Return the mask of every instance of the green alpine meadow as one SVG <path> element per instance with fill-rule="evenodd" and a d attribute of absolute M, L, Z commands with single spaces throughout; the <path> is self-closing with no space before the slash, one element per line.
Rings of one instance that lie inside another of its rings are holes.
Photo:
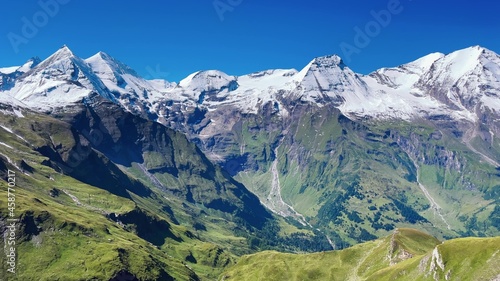
<path fill-rule="evenodd" d="M 0 256 L 0 280 L 44 280 L 48 281 L 97 280 L 121 281 L 152 280 L 226 281 L 287 280 L 500 280 L 500 55 L 479 45 L 446 54 L 434 53 L 394 68 L 382 68 L 367 75 L 356 73 L 337 54 L 314 58 L 302 69 L 273 69 L 236 76 L 216 70 L 198 71 L 178 82 L 144 78 L 128 66 L 103 52 L 81 59 L 66 44 L 44 60 L 34 58 L 19 67 L 0 68 L 0 232 L 4 251 Z"/>
<path fill-rule="evenodd" d="M 222 280 L 495 280 L 497 273 L 494 268 L 499 266 L 499 258 L 494 258 L 498 253 L 499 238 L 466 238 L 454 239 L 442 242 L 427 234 L 413 229 L 395 229 L 391 235 L 368 242 L 365 242 L 343 250 L 308 254 L 281 253 L 274 251 L 266 251 L 242 257 L 235 266 L 228 269 L 222 276 Z"/>

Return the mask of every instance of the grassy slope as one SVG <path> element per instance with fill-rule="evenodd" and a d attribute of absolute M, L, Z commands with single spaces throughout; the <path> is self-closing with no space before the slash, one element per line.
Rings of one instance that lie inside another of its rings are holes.
<path fill-rule="evenodd" d="M 17 280 L 89 280 L 93 278 L 100 280 L 109 279 L 122 269 L 129 271 L 142 280 L 153 280 L 159 277 L 161 268 L 180 280 L 189 280 L 188 276 L 195 275 L 183 265 L 180 260 L 169 257 L 150 243 L 138 237 L 132 232 L 107 219 L 101 212 L 119 211 L 124 213 L 134 207 L 133 202 L 65 177 L 57 177 L 54 182 L 35 175 L 27 176 L 17 172 L 17 182 L 15 214 L 37 224 L 38 230 L 34 233 L 28 233 L 26 224 L 20 224 L 17 252 L 19 259 Z M 79 189 L 72 195 L 91 194 L 91 205 L 77 205 L 70 197 L 63 193 L 56 198 L 49 197 L 49 191 L 54 187 L 67 187 L 67 191 Z M 1 180 L 0 189 L 2 194 L 6 194 L 6 184 Z M 0 198 L 0 206 L 6 206 L 6 195 Z M 2 265 L 5 265 L 4 254 L 0 258 Z M 6 210 L 2 208 L 2 218 L 6 217 Z M 3 267 L 1 276 L 8 276 Z M 109 206 L 100 202 L 110 202 Z"/>
<path fill-rule="evenodd" d="M 410 229 L 398 229 L 396 233 L 387 237 L 357 245 L 344 250 L 309 254 L 286 254 L 275 252 L 264 252 L 242 257 L 234 267 L 229 268 L 220 278 L 225 281 L 236 280 L 240 281 L 249 280 L 255 281 L 260 280 L 387 280 L 433 280 L 434 272 L 439 280 L 445 280 L 446 273 L 451 272 L 452 280 L 491 280 L 500 273 L 500 237 L 494 238 L 466 238 L 447 241 L 441 244 L 434 238 L 421 232 Z M 444 270 L 437 266 L 431 271 L 432 255 L 436 248 L 444 264 Z"/>
<path fill-rule="evenodd" d="M 413 227 L 427 231 L 440 238 L 466 236 L 485 236 L 498 235 L 500 230 L 488 220 L 495 206 L 500 180 L 494 167 L 482 163 L 481 159 L 451 134 L 423 122 L 365 123 L 367 127 L 355 122 L 348 121 L 326 107 L 313 112 L 305 110 L 295 122 L 291 122 L 278 150 L 278 156 L 282 197 L 298 211 L 307 217 L 310 223 L 326 232 L 337 243 L 355 243 L 372 239 L 371 235 L 382 237 L 395 227 Z M 239 173 L 237 179 L 262 198 L 266 198 L 269 192 L 271 177 L 268 166 L 262 163 L 257 171 L 250 169 Z M 416 182 L 416 169 L 408 153 L 395 144 L 401 138 L 409 138 L 409 143 L 424 162 L 418 161 L 420 168 L 420 180 L 442 209 L 442 213 L 452 229 L 448 230 L 446 225 L 435 213 Z M 251 134 L 248 130 L 242 134 L 246 152 L 262 155 L 261 150 L 271 143 L 278 144 L 275 134 L 261 130 Z M 408 219 L 395 204 L 395 200 L 425 218 L 415 223 Z M 461 170 L 442 166 L 443 159 L 452 159 L 461 165 Z M 344 192 L 353 183 L 357 183 L 351 193 Z M 441 130 L 443 135 L 438 139 L 430 137 Z M 356 214 L 362 222 L 354 220 Z"/>
<path fill-rule="evenodd" d="M 144 209 L 152 209 L 150 216 L 154 218 L 158 208 L 157 201 L 154 197 L 142 198 L 145 202 L 135 202 L 127 198 L 115 195 L 103 189 L 88 185 L 61 174 L 49 167 L 41 164 L 46 158 L 32 149 L 46 143 L 46 136 L 33 133 L 32 128 L 39 125 L 47 126 L 56 131 L 51 135 L 53 142 L 68 146 L 73 145 L 72 138 L 67 135 L 68 126 L 51 118 L 36 114 L 31 115 L 27 118 L 14 118 L 2 115 L 2 125 L 13 130 L 15 134 L 1 128 L 0 141 L 8 145 L 0 145 L 0 152 L 4 155 L 1 160 L 10 169 L 16 172 L 16 217 L 28 217 L 39 228 L 31 234 L 26 229 L 26 223 L 20 224 L 18 252 L 19 259 L 18 280 L 88 280 L 94 278 L 101 280 L 109 279 L 122 269 L 130 272 L 142 280 L 153 280 L 163 277 L 165 281 L 169 275 L 179 280 L 188 280 L 195 276 L 194 272 L 185 266 L 182 249 L 193 249 L 184 251 L 196 255 L 202 262 L 196 268 L 204 275 L 218 275 L 221 270 L 210 261 L 210 253 L 216 245 L 203 242 L 189 234 L 185 227 L 168 223 L 171 235 L 164 237 L 164 245 L 156 246 L 138 236 L 132 226 L 121 226 L 105 217 L 106 213 L 126 214 L 134 209 L 138 203 Z M 33 169 L 25 174 L 8 162 L 5 156 L 19 167 L 22 160 Z M 222 251 L 218 258 L 230 264 L 233 257 Z M 0 183 L 0 192 L 6 195 L 7 185 L 3 179 Z M 1 258 L 2 272 L 1 276 L 7 276 L 3 254 Z M 4 219 L 7 215 L 6 208 L 2 207 L 0 216 Z M 1 196 L 0 206 L 6 206 L 6 196 Z M 169 217 L 159 212 L 161 220 L 168 221 Z M 176 251 L 169 251 L 170 245 L 175 245 Z M 128 194 L 133 198 L 138 198 L 133 193 Z M 25 140 L 14 135 L 22 136 Z"/>
<path fill-rule="evenodd" d="M 5 168 L 16 170 L 18 183 L 16 217 L 26 217 L 34 228 L 30 233 L 24 222 L 19 233 L 19 280 L 72 280 L 109 279 L 121 270 L 129 271 L 141 280 L 168 280 L 168 275 L 180 280 L 194 279 L 196 275 L 203 280 L 214 280 L 228 266 L 233 264 L 238 256 L 259 250 L 259 243 L 249 244 L 249 237 L 257 237 L 262 241 L 266 240 L 263 234 L 281 233 L 280 240 L 293 233 L 303 232 L 281 219 L 275 222 L 283 231 L 278 228 L 268 232 L 250 233 L 232 214 L 208 208 L 204 204 L 189 202 L 170 193 L 163 192 L 143 174 L 135 163 L 130 167 L 116 167 L 101 154 L 95 153 L 94 164 L 104 159 L 96 181 L 112 167 L 111 177 L 99 188 L 62 174 L 47 165 L 48 158 L 36 150 L 44 146 L 54 147 L 62 157 L 70 155 L 69 151 L 75 144 L 75 136 L 68 124 L 42 114 L 23 112 L 26 117 L 22 119 L 1 113 L 0 124 L 15 132 L 0 128 L 0 167 L 2 178 L 0 182 L 0 194 L 6 194 Z M 219 194 L 209 190 L 221 187 L 208 179 L 212 176 L 222 187 L 222 192 L 231 192 L 235 185 L 224 176 L 218 167 L 211 176 L 195 169 L 209 169 L 195 163 L 205 161 L 198 155 L 188 155 L 194 146 L 188 143 L 182 135 L 173 132 L 170 139 L 183 145 L 173 146 L 177 155 L 176 162 L 204 176 L 191 175 L 181 170 L 177 177 L 159 172 L 155 174 L 166 187 L 182 190 L 186 184 L 200 186 L 198 194 L 194 193 L 193 197 L 215 199 Z M 145 156 L 146 165 L 158 166 L 163 164 L 167 157 L 150 154 Z M 122 217 L 118 220 L 130 220 L 125 225 L 119 224 L 109 218 L 111 213 Z M 135 182 L 140 195 L 127 189 L 126 182 Z M 3 254 L 0 258 L 2 266 L 0 276 L 6 276 Z M 7 208 L 1 207 L 0 218 L 5 219 L 7 215 Z M 7 196 L 0 196 L 0 207 L 6 205 Z M 283 249 L 284 245 L 273 245 L 274 249 Z M 113 184 L 113 189 L 106 190 L 107 184 Z M 23 166 L 24 173 L 17 169 Z M 0 223 L 0 232 L 5 230 Z M 122 180 L 116 184 L 115 179 Z"/>

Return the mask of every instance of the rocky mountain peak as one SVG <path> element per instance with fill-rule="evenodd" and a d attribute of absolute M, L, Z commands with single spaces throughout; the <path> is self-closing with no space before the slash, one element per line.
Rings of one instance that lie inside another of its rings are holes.
<path fill-rule="evenodd" d="M 28 71 L 35 67 L 39 64 L 40 64 L 42 60 L 38 57 L 32 57 L 16 71 L 21 72 L 23 73 Z"/>
<path fill-rule="evenodd" d="M 485 96 L 480 103 L 500 109 L 500 103 L 488 100 L 498 94 L 500 87 L 500 56 L 484 47 L 475 46 L 447 54 L 433 53 L 409 63 L 391 68 L 382 68 L 367 76 L 355 73 L 336 55 L 317 57 L 301 70 L 272 69 L 241 76 L 233 76 L 217 70 L 197 71 L 175 85 L 164 80 L 149 81 L 142 78 L 131 68 L 102 51 L 84 61 L 78 57 L 65 45 L 45 60 L 37 64 L 36 59 L 22 67 L 25 72 L 10 76 L 5 72 L 16 71 L 17 67 L 12 67 L 0 69 L 3 74 L 0 89 L 28 104 L 37 100 L 36 105 L 47 103 L 65 106 L 68 97 L 72 97 L 69 102 L 77 102 L 94 91 L 134 112 L 150 112 L 161 115 L 166 114 L 165 110 L 173 110 L 172 104 L 183 104 L 190 107 L 207 107 L 212 110 L 228 106 L 245 113 L 251 112 L 256 113 L 271 101 L 278 108 L 283 109 L 283 99 L 291 99 L 287 103 L 298 100 L 321 105 L 331 103 L 348 116 L 362 116 L 412 119 L 444 111 L 451 116 L 456 110 L 460 111 L 459 118 L 470 115 L 479 98 Z"/>
<path fill-rule="evenodd" d="M 444 82 L 454 83 L 461 78 L 472 72 L 482 63 L 486 61 L 496 60 L 496 63 L 500 63 L 500 60 L 497 55 L 485 48 L 479 46 L 475 46 L 453 52 L 435 61 L 427 76 L 424 78 L 429 79 L 436 78 L 436 82 L 446 83 Z"/>
<path fill-rule="evenodd" d="M 497 110 L 500 106 L 498 99 L 500 96 L 500 57 L 493 52 L 485 48 L 478 46 L 474 46 L 453 52 L 435 61 L 427 72 L 420 76 L 419 80 L 414 87 L 420 91 L 429 93 L 432 97 L 454 110 L 459 110 L 474 113 L 477 109 L 476 107 L 482 108 L 487 107 Z"/>
<path fill-rule="evenodd" d="M 343 61 L 341 57 L 337 55 L 329 55 L 325 56 L 319 57 L 313 59 L 312 64 L 318 67 L 330 68 L 331 67 L 339 67 L 343 69 L 346 66 Z"/>
<path fill-rule="evenodd" d="M 104 52 L 101 51 L 84 61 L 91 65 L 92 69 L 96 72 L 115 72 L 118 74 L 129 74 L 135 76 L 139 76 L 133 69 Z"/>
<path fill-rule="evenodd" d="M 336 55 L 314 58 L 310 63 L 297 74 L 294 79 L 300 84 L 300 88 L 302 99 L 317 103 L 332 102 L 337 105 L 354 100 L 362 100 L 368 93 L 367 87 L 361 76 L 355 73 L 345 65 L 340 57 Z"/>
<path fill-rule="evenodd" d="M 75 56 L 73 52 L 65 45 L 53 54 L 22 75 L 14 81 L 13 85 L 9 90 L 8 94 L 24 102 L 31 107 L 41 109 L 52 109 L 57 107 L 61 107 L 81 101 L 85 97 L 87 97 L 93 93 L 97 93 L 102 96 L 110 100 L 114 100 L 100 79 L 95 74 L 89 65 L 79 57 Z M 31 62 L 31 66 L 36 65 Z"/>
<path fill-rule="evenodd" d="M 76 57 L 72 51 L 65 45 L 64 45 L 44 61 L 55 61 L 63 59 L 73 58 Z"/>
<path fill-rule="evenodd" d="M 230 91 L 236 90 L 238 87 L 237 79 L 235 76 L 231 76 L 221 71 L 215 70 L 209 70 L 205 71 L 199 71 L 194 73 L 190 75 L 179 83 L 179 86 L 183 88 L 198 92 L 210 91 L 227 89 Z"/>

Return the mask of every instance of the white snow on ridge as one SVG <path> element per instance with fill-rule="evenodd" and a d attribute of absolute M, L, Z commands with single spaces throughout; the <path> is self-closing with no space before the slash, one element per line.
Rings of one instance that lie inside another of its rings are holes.
<path fill-rule="evenodd" d="M 440 59 L 444 57 L 445 55 L 441 53 L 433 53 L 419 59 L 409 63 L 401 65 L 397 67 L 391 68 L 382 68 L 368 75 L 375 78 L 378 80 L 378 83 L 387 85 L 393 88 L 404 88 L 409 89 L 418 81 L 420 77 L 430 69 L 433 63 Z"/>
<path fill-rule="evenodd" d="M 210 111 L 216 110 L 222 106 L 232 105 L 236 107 L 244 113 L 257 113 L 260 107 L 269 102 L 278 102 L 277 94 L 282 90 L 290 92 L 297 87 L 294 77 L 298 72 L 294 69 L 277 69 L 271 70 L 263 71 L 241 76 L 231 76 L 216 70 L 201 71 L 193 73 L 183 80 L 174 88 L 168 90 L 164 97 L 195 106 L 205 107 Z"/>
<path fill-rule="evenodd" d="M 2 125 L 0 125 L 1 128 L 8 132 L 12 134 L 14 134 L 12 130 L 9 128 Z"/>
<path fill-rule="evenodd" d="M 296 85 L 293 80 L 293 75 L 297 73 L 297 71 L 293 69 L 291 70 L 278 69 L 254 73 L 238 77 L 237 80 L 239 87 L 235 90 L 227 94 L 226 98 L 221 104 L 230 104 L 238 106 L 244 113 L 252 113 L 256 114 L 261 106 L 269 102 L 277 101 L 277 95 L 280 90 L 286 90 L 291 91 L 295 89 Z M 217 107 L 217 103 L 207 103 L 215 108 Z"/>
<path fill-rule="evenodd" d="M 375 78 L 366 75 L 363 80 L 371 90 L 370 95 L 367 99 L 356 102 L 347 102 L 342 104 L 339 108 L 343 113 L 352 116 L 370 116 L 378 118 L 397 118 L 409 120 L 415 117 L 423 110 L 430 112 L 436 112 L 441 111 L 445 108 L 437 101 L 428 96 L 417 96 L 410 94 L 409 89 L 407 88 L 395 89 L 388 86 L 379 84 Z"/>
<path fill-rule="evenodd" d="M 17 99 L 6 93 L 4 93 L 0 92 L 0 104 L 3 104 L 15 106 L 23 108 L 28 107 L 28 106 Z"/>
<path fill-rule="evenodd" d="M 27 108 L 28 106 L 19 101 L 13 97 L 6 94 L 4 94 L 0 92 L 0 104 L 3 104 L 8 105 L 7 109 L 1 109 L 0 112 L 1 112 L 7 115 L 16 116 L 20 118 L 26 117 L 22 114 L 21 109 L 23 108 Z"/>
<path fill-rule="evenodd" d="M 370 102 L 370 93 L 365 82 L 361 79 L 361 75 L 356 74 L 344 64 L 340 57 L 335 55 L 316 58 L 297 74 L 294 80 L 298 82 L 301 90 L 300 93 L 302 99 L 313 103 L 331 99 L 337 104 L 356 103 L 356 104 Z"/>
<path fill-rule="evenodd" d="M 416 60 L 412 62 L 405 64 L 406 68 L 412 68 L 410 69 L 420 70 L 420 74 L 423 74 L 424 72 L 429 70 L 433 63 L 442 58 L 446 56 L 445 54 L 439 52 L 435 52 L 427 55 Z"/>
<path fill-rule="evenodd" d="M 0 68 L 0 73 L 6 74 L 10 74 L 15 72 L 15 71 L 21 67 L 18 66 L 14 66 L 10 67 L 6 67 Z"/>
<path fill-rule="evenodd" d="M 5 143 L 1 142 L 0 141 L 0 145 L 4 146 L 8 148 L 13 149 L 13 147 Z"/>
<path fill-rule="evenodd" d="M 22 76 L 16 82 L 13 88 L 7 91 L 8 94 L 23 102 L 32 108 L 45 110 L 80 102 L 92 93 L 97 92 L 108 99 L 113 100 L 113 96 L 109 95 L 103 83 L 97 78 L 93 72 L 85 62 L 76 56 L 65 46 L 31 70 L 27 76 Z"/>
<path fill-rule="evenodd" d="M 473 47 L 453 52 L 448 55 L 437 61 L 435 65 L 435 69 L 439 69 L 438 74 L 438 82 L 446 82 L 443 80 L 448 80 L 453 83 L 466 74 L 474 69 L 478 63 L 482 52 L 482 49 L 478 47 Z"/>
<path fill-rule="evenodd" d="M 376 71 L 367 76 L 363 76 L 362 80 L 367 84 L 371 94 L 369 102 L 359 103 L 345 103 L 339 108 L 345 113 L 349 113 L 364 116 L 366 115 L 379 118 L 389 118 L 393 117 L 408 120 L 420 115 L 422 111 L 431 114 L 441 112 L 447 108 L 438 101 L 429 96 L 414 89 L 414 85 L 425 72 L 427 72 L 436 61 L 446 56 L 440 53 L 432 53 L 415 61 L 392 68 L 383 68 Z"/>
<path fill-rule="evenodd" d="M 447 103 L 453 108 L 452 112 L 455 113 L 459 111 L 466 113 L 466 110 L 472 116 L 476 115 L 476 107 L 484 108 L 487 107 L 495 111 L 500 111 L 500 103 L 498 100 L 500 97 L 500 57 L 493 52 L 478 46 L 476 46 L 454 52 L 435 62 L 432 68 L 421 77 L 418 83 L 417 87 L 421 89 L 426 89 L 432 95 L 436 95 L 443 103 Z"/>
<path fill-rule="evenodd" d="M 207 91 L 215 89 L 220 89 L 224 87 L 228 87 L 230 83 L 236 80 L 236 76 L 230 76 L 223 72 L 216 70 L 209 70 L 205 71 L 199 71 L 192 74 L 187 77 L 179 82 L 180 87 L 194 91 Z"/>
<path fill-rule="evenodd" d="M 13 88 L 0 94 L 0 102 L 9 103 L 8 97 L 20 100 L 31 108 L 47 109 L 81 102 L 83 98 L 96 93 L 132 111 L 150 111 L 159 115 L 172 104 L 181 104 L 181 109 L 199 107 L 214 111 L 230 106 L 243 113 L 258 113 L 263 106 L 269 103 L 282 115 L 288 114 L 286 107 L 280 102 L 282 98 L 305 101 L 322 106 L 330 101 L 345 114 L 353 117 L 396 118 L 409 119 L 437 114 L 446 114 L 458 119 L 476 119 L 478 115 L 470 108 L 477 103 L 500 112 L 500 57 L 495 53 L 477 46 L 457 51 L 448 55 L 433 53 L 412 62 L 391 68 L 382 68 L 366 76 L 355 73 L 343 63 L 341 58 L 335 55 L 316 58 L 300 71 L 293 69 L 277 69 L 263 71 L 241 76 L 232 76 L 217 70 L 198 71 L 185 78 L 178 84 L 159 79 L 151 80 L 144 79 L 128 66 L 101 52 L 85 60 L 79 59 L 65 46 L 32 69 L 35 60 L 22 65 L 23 71 L 31 70 L 17 80 Z M 434 96 L 428 87 L 435 87 L 447 92 L 440 96 Z"/>
<path fill-rule="evenodd" d="M 371 93 L 378 93 L 371 96 L 375 102 L 357 105 L 352 103 L 344 103 L 340 109 L 344 111 L 354 113 L 359 116 L 371 116 L 379 118 L 389 118 L 394 117 L 398 118 L 411 119 L 417 116 L 441 115 L 446 114 L 457 120 L 465 119 L 474 122 L 479 118 L 473 108 L 476 103 L 480 102 L 485 106 L 500 112 L 500 78 L 500 60 L 496 54 L 483 48 L 477 46 L 454 52 L 448 55 L 434 53 L 410 63 L 393 68 L 384 68 L 376 71 L 367 76 L 362 78 L 369 86 Z M 433 96 L 433 91 L 426 91 L 428 87 L 445 92 L 446 102 Z M 377 108 L 370 107 L 376 103 Z M 490 67 L 482 67 L 486 64 Z"/>
<path fill-rule="evenodd" d="M 113 58 L 105 53 L 100 52 L 95 55 L 85 60 L 94 72 L 102 81 L 108 90 L 114 94 L 119 96 L 117 101 L 128 109 L 132 108 L 136 110 L 142 111 L 140 105 L 130 100 L 142 100 L 149 104 L 162 98 L 168 90 L 176 86 L 177 85 L 163 80 L 146 80 L 138 76 L 136 72 L 129 67 Z"/>
<path fill-rule="evenodd" d="M 33 68 L 34 67 L 40 62 L 40 59 L 37 57 L 35 57 L 28 60 L 28 61 L 17 69 L 17 71 L 23 73 L 27 72 Z"/>

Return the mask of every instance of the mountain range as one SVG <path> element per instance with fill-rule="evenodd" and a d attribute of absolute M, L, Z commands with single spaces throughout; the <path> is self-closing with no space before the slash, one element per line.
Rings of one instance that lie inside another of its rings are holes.
<path fill-rule="evenodd" d="M 500 236 L 500 118 L 500 56 L 486 48 L 475 46 L 448 54 L 434 53 L 400 66 L 380 69 L 367 75 L 355 73 L 336 55 L 315 58 L 301 70 L 273 69 L 241 76 L 232 76 L 217 70 L 198 71 L 177 83 L 158 79 L 146 80 L 125 64 L 102 52 L 86 59 L 79 58 L 66 45 L 46 59 L 31 58 L 22 66 L 0 68 L 0 145 L 0 166 L 3 177 L 10 169 L 19 171 L 19 182 L 26 186 L 20 203 L 24 225 L 33 228 L 23 235 L 26 257 L 35 262 L 37 249 L 64 251 L 52 242 L 58 230 L 89 239 L 95 251 L 112 243 L 109 259 L 126 266 L 122 269 L 98 267 L 83 279 L 121 278 L 131 275 L 140 280 L 215 278 L 242 255 L 265 249 L 296 252 L 338 249 L 389 235 L 397 229 L 413 228 L 428 232 L 441 240 L 471 236 Z M 62 274 L 64 266 L 56 267 L 60 256 L 38 262 L 39 268 L 54 263 L 53 271 Z M 169 271 L 156 270 L 151 274 L 140 270 L 146 264 Z M 76 247 L 77 239 L 63 239 L 69 246 Z M 20 264 L 29 275 L 36 267 Z M 99 228 L 88 221 L 97 215 Z M 143 257 L 137 262 L 127 257 L 132 254 Z M 134 247 L 128 244 L 135 239 L 143 240 Z M 64 208 L 69 208 L 70 216 L 64 215 Z M 74 252 L 68 258 L 83 254 Z M 81 261 L 93 256 L 87 253 Z"/>
<path fill-rule="evenodd" d="M 213 111 L 223 106 L 233 106 L 243 113 L 256 113 L 267 103 L 276 103 L 281 115 L 285 116 L 290 113 L 286 105 L 281 99 L 313 103 L 317 105 L 334 104 L 343 114 L 352 118 L 370 117 L 380 119 L 411 119 L 416 117 L 431 118 L 436 115 L 448 115 L 457 120 L 477 121 L 481 111 L 486 107 L 495 111 L 500 106 L 495 99 L 498 87 L 499 55 L 479 46 L 457 51 L 447 55 L 434 53 L 407 64 L 392 68 L 382 68 L 368 75 L 357 74 L 348 68 L 337 55 L 316 58 L 301 70 L 289 69 L 274 69 L 241 76 L 233 76 L 214 70 L 195 72 L 178 83 L 161 80 L 145 80 L 129 67 L 103 52 L 86 59 L 76 57 L 66 45 L 42 62 L 36 56 L 22 66 L 2 68 L 1 90 L 32 107 L 44 110 L 56 108 L 80 101 L 92 92 L 117 103 L 133 112 L 148 111 L 157 115 L 158 120 L 168 119 L 167 111 L 175 108 L 178 103 L 188 107 L 197 107 Z M 71 90 L 72 95 L 64 95 Z"/>

